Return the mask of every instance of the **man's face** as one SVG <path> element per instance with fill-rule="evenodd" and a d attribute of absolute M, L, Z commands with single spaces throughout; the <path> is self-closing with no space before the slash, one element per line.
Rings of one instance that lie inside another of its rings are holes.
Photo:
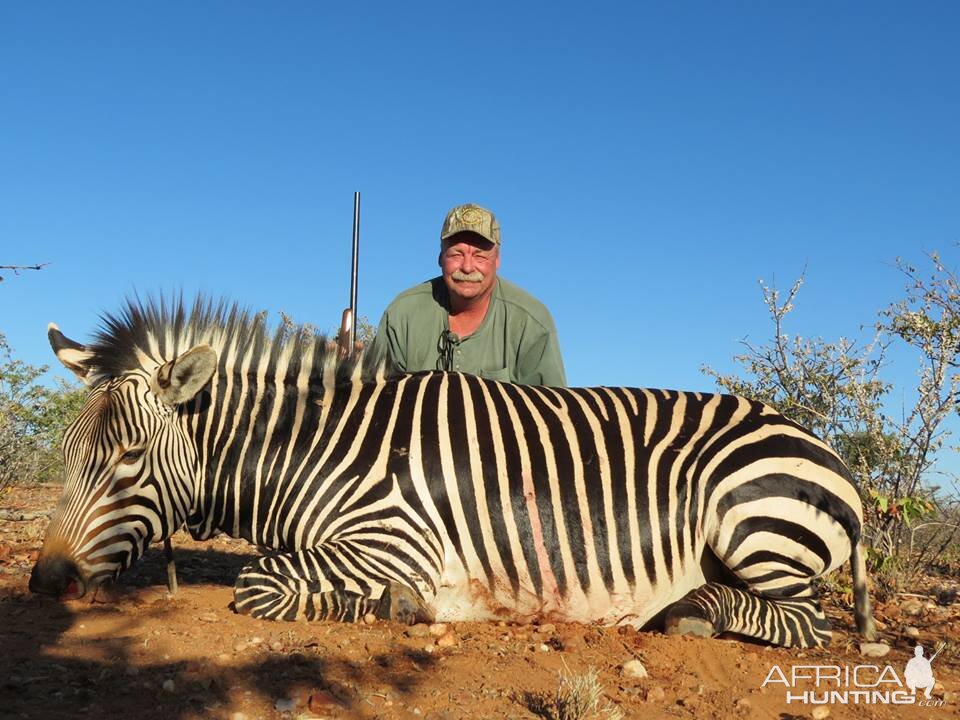
<path fill-rule="evenodd" d="M 496 280 L 496 273 L 500 263 L 499 248 L 488 240 L 472 233 L 460 233 L 444 242 L 440 255 L 439 262 L 445 282 L 452 299 L 469 302 L 487 295 L 491 292 Z"/>

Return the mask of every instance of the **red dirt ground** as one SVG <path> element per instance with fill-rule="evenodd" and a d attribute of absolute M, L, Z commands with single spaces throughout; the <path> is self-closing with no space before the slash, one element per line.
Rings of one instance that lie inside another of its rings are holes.
<path fill-rule="evenodd" d="M 233 580 L 240 567 L 254 556 L 254 547 L 225 537 L 198 544 L 181 532 L 174 538 L 181 589 L 173 599 L 167 596 L 163 555 L 157 546 L 108 593 L 100 592 L 96 601 L 57 602 L 29 594 L 26 581 L 42 540 L 47 518 L 26 521 L 0 520 L 0 716 L 14 718 L 161 718 L 165 720 L 335 717 L 340 718 L 551 718 L 536 702 L 556 692 L 560 670 L 575 675 L 595 668 L 607 701 L 627 718 L 810 718 L 816 706 L 787 701 L 783 684 L 761 686 L 775 664 L 788 673 L 793 665 L 890 665 L 900 677 L 916 643 L 901 632 L 906 624 L 919 628 L 919 642 L 929 649 L 942 639 L 951 643 L 933 664 L 940 706 L 829 704 L 830 718 L 960 718 L 960 603 L 939 606 L 932 597 L 934 588 L 957 589 L 957 578 L 936 578 L 915 597 L 899 597 L 875 609 L 892 652 L 880 661 L 861 657 L 849 610 L 829 601 L 826 608 L 835 625 L 834 642 L 829 649 L 812 651 L 780 649 L 726 639 L 704 640 L 570 624 L 520 626 L 456 622 L 444 641 L 395 624 L 269 623 L 234 614 L 230 608 Z M 56 504 L 59 487 L 11 488 L 2 506 L 7 510 L 48 511 Z M 640 680 L 623 676 L 621 666 L 638 658 L 650 675 Z M 907 617 L 904 609 L 909 600 L 920 600 L 920 615 Z"/>

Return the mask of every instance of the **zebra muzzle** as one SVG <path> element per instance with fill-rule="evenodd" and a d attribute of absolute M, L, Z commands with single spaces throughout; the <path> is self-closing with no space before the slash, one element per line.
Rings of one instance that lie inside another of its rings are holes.
<path fill-rule="evenodd" d="M 86 585 L 76 564 L 71 559 L 59 557 L 49 560 L 41 558 L 34 567 L 31 573 L 29 584 L 30 591 L 34 593 L 55 596 L 61 599 L 74 599 L 82 597 L 86 591 Z"/>

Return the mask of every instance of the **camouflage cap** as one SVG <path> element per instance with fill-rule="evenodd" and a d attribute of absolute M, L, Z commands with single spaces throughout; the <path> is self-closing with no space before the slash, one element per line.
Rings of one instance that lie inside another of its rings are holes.
<path fill-rule="evenodd" d="M 454 235 L 461 232 L 473 232 L 499 246 L 501 242 L 499 224 L 492 212 L 475 204 L 469 203 L 455 207 L 449 211 L 445 218 L 441 232 L 441 242 L 445 241 Z"/>

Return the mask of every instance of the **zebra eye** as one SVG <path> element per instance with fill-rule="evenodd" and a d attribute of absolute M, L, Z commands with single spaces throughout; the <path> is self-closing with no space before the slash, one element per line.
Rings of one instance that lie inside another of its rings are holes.
<path fill-rule="evenodd" d="M 135 449 L 129 450 L 122 455 L 120 461 L 125 464 L 132 464 L 138 461 L 145 451 L 141 448 L 139 449 Z"/>

